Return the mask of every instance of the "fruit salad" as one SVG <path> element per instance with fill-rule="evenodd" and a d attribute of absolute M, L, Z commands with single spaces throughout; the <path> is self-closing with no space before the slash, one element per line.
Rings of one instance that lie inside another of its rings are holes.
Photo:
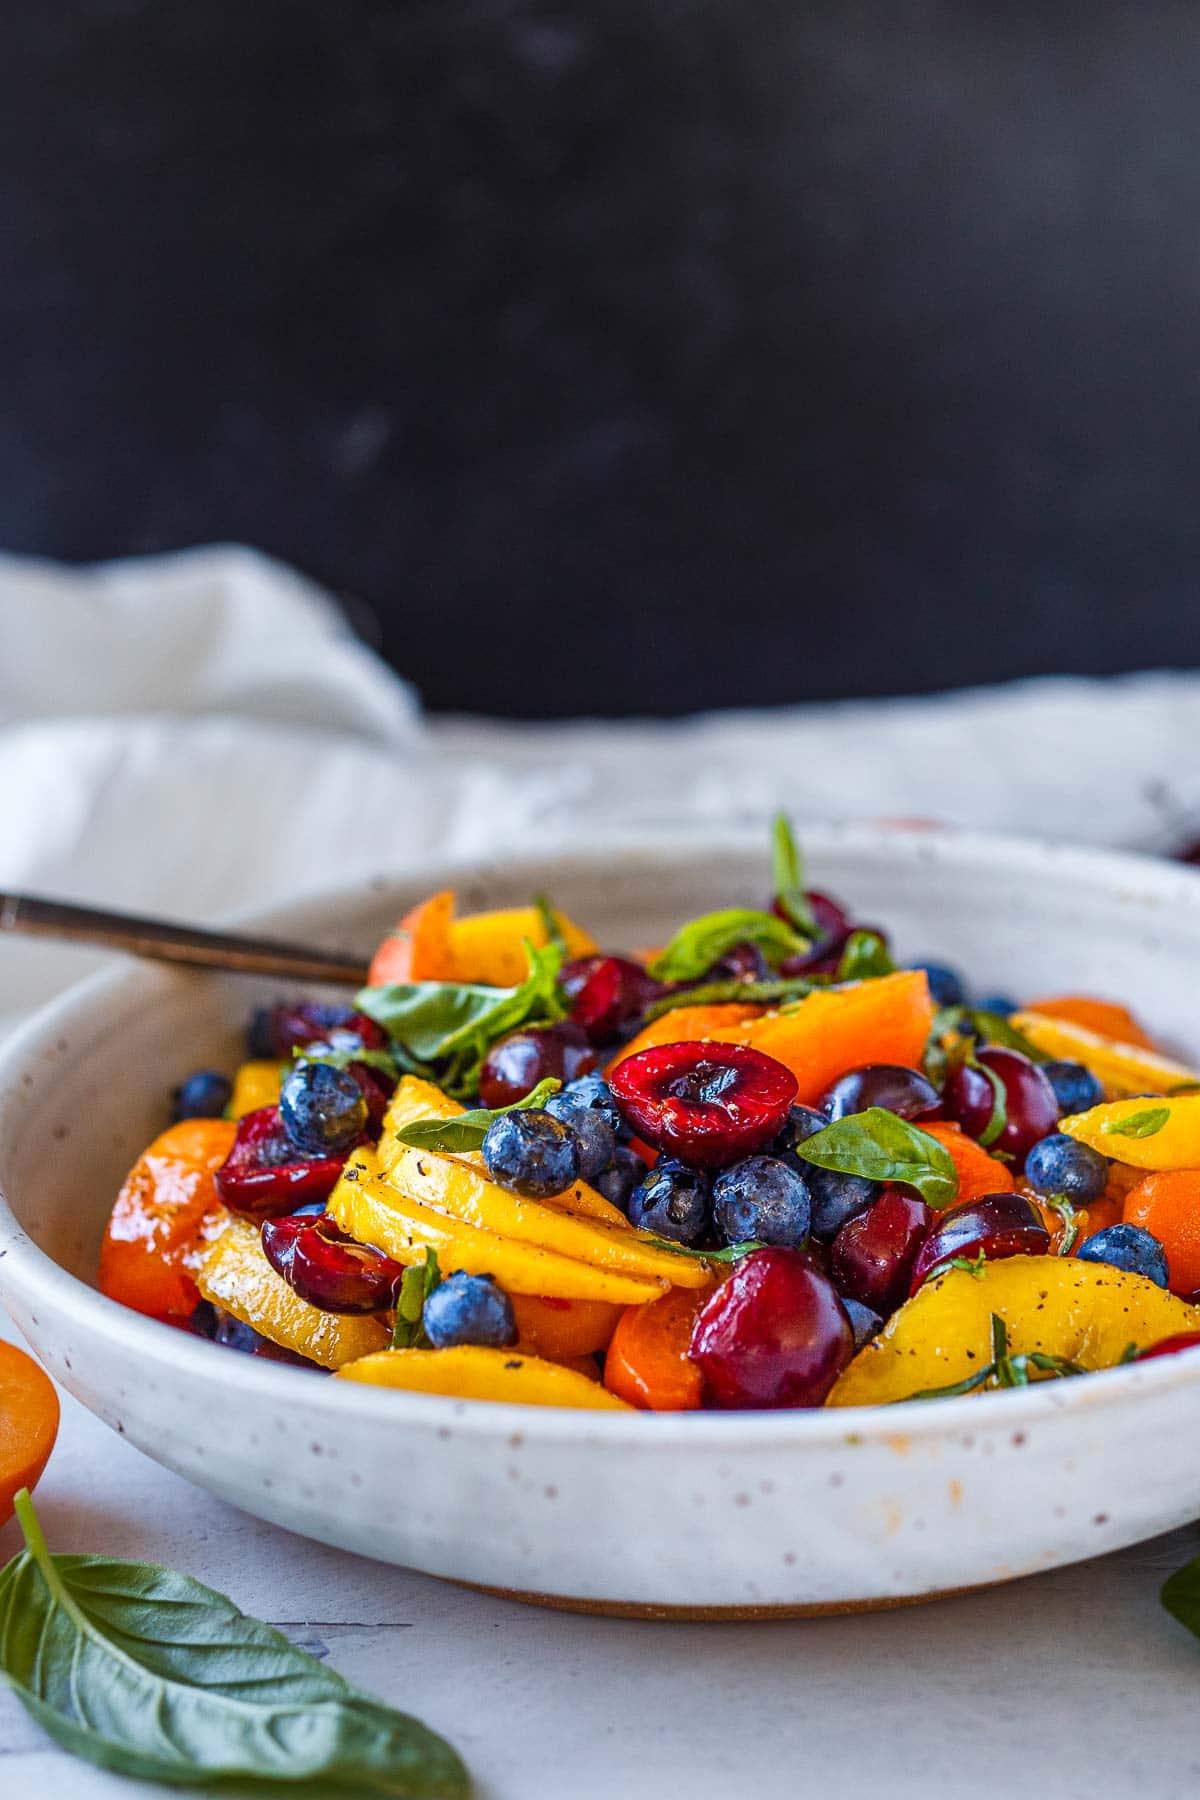
<path fill-rule="evenodd" d="M 1200 1347 L 1200 1077 L 1152 1039 L 1121 1002 L 1085 995 L 972 997 L 958 972 L 934 960 L 897 967 L 886 933 L 807 884 L 795 839 L 783 818 L 774 826 L 774 880 L 761 908 L 735 906 L 683 922 L 668 944 L 631 955 L 605 949 L 544 897 L 520 908 L 461 915 L 451 891 L 426 898 L 383 940 L 354 1002 L 284 1000 L 255 1013 L 239 1068 L 196 1071 L 173 1093 L 175 1120 L 143 1151 L 117 1196 L 101 1252 L 99 1286 L 116 1302 L 232 1349 L 376 1387 L 547 1406 L 670 1411 L 848 1406 L 989 1393 Z"/>

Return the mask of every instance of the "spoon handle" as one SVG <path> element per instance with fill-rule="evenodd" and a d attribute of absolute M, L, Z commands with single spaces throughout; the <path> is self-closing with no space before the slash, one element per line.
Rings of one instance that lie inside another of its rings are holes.
<path fill-rule="evenodd" d="M 266 939 L 208 930 L 24 894 L 0 892 L 0 934 L 9 932 L 101 946 L 153 960 L 239 973 L 362 986 L 367 978 L 367 962 L 342 953 Z"/>

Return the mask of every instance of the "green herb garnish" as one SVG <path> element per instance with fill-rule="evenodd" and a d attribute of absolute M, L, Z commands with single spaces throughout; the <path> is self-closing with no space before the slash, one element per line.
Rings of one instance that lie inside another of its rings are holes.
<path fill-rule="evenodd" d="M 1059 1194 L 1042 1198 L 1042 1203 L 1056 1213 L 1063 1220 L 1064 1232 L 1056 1252 L 1060 1256 L 1068 1255 L 1079 1239 L 1080 1229 L 1074 1206 L 1065 1195 Z"/>
<path fill-rule="evenodd" d="M 774 914 L 746 909 L 728 909 L 704 915 L 684 925 L 658 957 L 650 965 L 649 972 L 656 979 L 667 981 L 690 981 L 700 979 L 724 954 L 740 944 L 751 943 L 757 946 L 772 966 L 809 949 L 809 941 Z"/>
<path fill-rule="evenodd" d="M 982 1279 L 985 1273 L 986 1265 L 985 1253 L 981 1247 L 974 1258 L 959 1256 L 949 1258 L 933 1266 L 924 1278 L 922 1285 L 951 1270 L 963 1271 L 976 1279 Z"/>
<path fill-rule="evenodd" d="M 986 1387 L 1009 1388 L 1030 1385 L 1030 1371 L 1056 1378 L 1078 1376 L 1087 1372 L 1082 1366 L 1068 1359 L 1041 1352 L 1011 1354 L 1008 1349 L 1007 1329 L 1002 1316 L 993 1313 L 990 1317 L 992 1361 L 958 1382 L 942 1387 L 920 1390 L 906 1398 L 918 1400 L 952 1397 L 980 1390 Z"/>
<path fill-rule="evenodd" d="M 423 1313 L 425 1302 L 441 1281 L 436 1251 L 431 1247 L 426 1247 L 424 1263 L 408 1265 L 403 1275 L 396 1305 L 394 1330 L 391 1345 L 391 1349 L 424 1348 L 430 1347 L 423 1328 Z"/>
<path fill-rule="evenodd" d="M 815 939 L 821 934 L 805 889 L 803 858 L 786 814 L 780 812 L 774 818 L 772 828 L 773 885 L 776 902 L 794 928 L 809 939 Z"/>
<path fill-rule="evenodd" d="M 182 1573 L 151 1564 L 126 1562 L 96 1555 L 50 1555 L 27 1489 L 14 1502 L 26 1546 L 0 1573 L 0 1668 L 30 1716 L 65 1750 L 119 1774 L 170 1784 L 286 1794 L 293 1800 L 369 1800 L 465 1800 L 471 1784 L 452 1746 L 411 1717 L 393 1710 L 299 1649 L 277 1630 L 240 1612 L 228 1598 Z"/>
<path fill-rule="evenodd" d="M 803 999 L 816 990 L 816 984 L 808 979 L 761 980 L 733 979 L 683 988 L 658 1000 L 646 1010 L 645 1019 L 649 1023 L 679 1008 L 733 1002 L 768 1005 L 774 1005 Z"/>
<path fill-rule="evenodd" d="M 878 932 L 859 928 L 850 933 L 841 955 L 836 975 L 837 983 L 881 978 L 895 972 L 895 964 L 889 953 L 884 939 Z"/>
<path fill-rule="evenodd" d="M 534 897 L 534 905 L 539 915 L 545 935 L 547 944 L 554 946 L 560 953 L 564 961 L 567 959 L 568 948 L 558 915 L 545 895 L 540 894 Z"/>
<path fill-rule="evenodd" d="M 918 1127 L 883 1108 L 871 1107 L 860 1113 L 845 1116 L 806 1139 L 799 1149 L 804 1161 L 829 1169 L 882 1182 L 898 1182 L 914 1187 L 931 1207 L 940 1210 L 952 1204 L 957 1195 L 958 1179 L 953 1160 L 943 1145 Z"/>
<path fill-rule="evenodd" d="M 986 1149 L 994 1145 L 1006 1128 L 1008 1122 L 1007 1107 L 1007 1093 L 1003 1080 L 988 1066 L 971 1057 L 969 1065 L 985 1076 L 991 1086 L 993 1098 L 992 1109 L 988 1122 L 976 1141 Z"/>
<path fill-rule="evenodd" d="M 1169 1107 L 1163 1106 L 1146 1109 L 1119 1119 L 1106 1121 L 1101 1127 L 1103 1134 L 1134 1139 L 1144 1139 L 1157 1134 L 1169 1121 L 1171 1114 Z"/>
<path fill-rule="evenodd" d="M 415 1121 L 397 1133 L 399 1141 L 413 1148 L 437 1152 L 460 1153 L 480 1150 L 491 1124 L 501 1116 L 516 1110 L 540 1109 L 551 1096 L 560 1090 L 563 1084 L 558 1078 L 546 1078 L 525 1096 L 510 1105 L 496 1109 L 474 1109 L 447 1119 L 432 1118 Z"/>

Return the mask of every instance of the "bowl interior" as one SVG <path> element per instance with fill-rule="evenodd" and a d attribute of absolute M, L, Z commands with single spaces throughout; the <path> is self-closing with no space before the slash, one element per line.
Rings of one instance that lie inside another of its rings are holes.
<path fill-rule="evenodd" d="M 979 990 L 1010 992 L 1017 1000 L 1067 991 L 1097 992 L 1128 1000 L 1153 1030 L 1183 1054 L 1200 1052 L 1188 973 L 1200 953 L 1200 877 L 1169 865 L 974 836 L 826 828 L 806 834 L 811 882 L 850 901 L 857 916 L 887 928 L 900 960 L 932 955 L 961 967 Z M 124 966 L 85 985 L 39 1016 L 0 1057 L 0 1188 L 25 1232 L 61 1267 L 91 1284 L 104 1223 L 118 1184 L 141 1148 L 168 1121 L 170 1088 L 197 1066 L 234 1067 L 249 1010 L 279 992 L 277 983 Z M 586 854 L 528 857 L 500 866 L 445 867 L 274 911 L 259 921 L 291 936 L 366 950 L 400 911 L 436 885 L 456 884 L 462 909 L 518 903 L 545 891 L 611 948 L 661 943 L 687 917 L 732 904 L 764 905 L 769 883 L 768 858 L 758 836 L 697 845 L 599 846 Z"/>

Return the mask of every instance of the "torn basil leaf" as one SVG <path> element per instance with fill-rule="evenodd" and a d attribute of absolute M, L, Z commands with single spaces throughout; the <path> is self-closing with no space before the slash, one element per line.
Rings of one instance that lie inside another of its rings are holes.
<path fill-rule="evenodd" d="M 413 1148 L 436 1152 L 459 1153 L 476 1151 L 481 1148 L 491 1124 L 498 1118 L 512 1111 L 542 1108 L 549 1097 L 562 1088 L 562 1081 L 551 1077 L 543 1080 L 529 1093 L 511 1105 L 495 1109 L 476 1109 L 445 1119 L 432 1118 L 415 1121 L 397 1133 L 399 1141 Z"/>
<path fill-rule="evenodd" d="M 1170 1119 L 1171 1113 L 1168 1105 L 1146 1109 L 1120 1118 L 1106 1121 L 1101 1127 L 1103 1134 L 1138 1140 L 1148 1138 L 1160 1132 Z"/>
<path fill-rule="evenodd" d="M 872 1107 L 860 1113 L 847 1115 L 805 1139 L 798 1149 L 804 1161 L 841 1173 L 857 1175 L 879 1182 L 895 1182 L 914 1187 L 930 1207 L 940 1211 L 953 1204 L 957 1194 L 958 1180 L 953 1159 L 942 1144 L 917 1126 L 882 1108 Z"/>
<path fill-rule="evenodd" d="M 694 981 L 705 975 L 720 958 L 738 945 L 751 943 L 757 946 L 772 967 L 809 948 L 808 940 L 773 914 L 747 909 L 726 909 L 701 916 L 685 925 L 650 966 L 649 973 L 656 979 L 664 981 Z"/>
<path fill-rule="evenodd" d="M 803 858 L 786 814 L 780 812 L 775 817 L 772 827 L 772 854 L 774 895 L 778 906 L 795 929 L 807 938 L 814 940 L 820 936 L 820 930 L 809 902 L 805 886 Z"/>

